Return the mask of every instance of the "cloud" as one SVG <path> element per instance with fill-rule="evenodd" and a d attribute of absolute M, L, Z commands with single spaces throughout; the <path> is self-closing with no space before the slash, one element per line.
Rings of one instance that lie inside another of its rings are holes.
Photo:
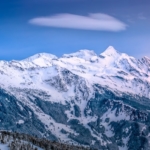
<path fill-rule="evenodd" d="M 51 16 L 44 17 L 40 17 L 34 18 L 30 20 L 29 21 L 30 24 L 34 24 L 35 25 L 51 27 L 66 28 L 76 29 L 91 30 L 95 30 L 100 31 L 98 30 L 113 31 L 118 31 L 125 30 L 127 26 L 126 24 L 111 16 L 106 14 L 100 13 L 90 14 L 87 16 L 76 15 L 72 14 L 67 14 L 67 13 L 65 14 L 59 14 Z"/>

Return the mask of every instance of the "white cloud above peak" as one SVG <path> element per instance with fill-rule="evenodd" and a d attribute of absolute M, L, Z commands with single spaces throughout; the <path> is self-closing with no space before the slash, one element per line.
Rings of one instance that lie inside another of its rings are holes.
<path fill-rule="evenodd" d="M 89 30 L 93 30 L 102 31 L 100 30 L 108 31 L 112 31 L 116 32 L 118 31 L 125 30 L 127 26 L 126 24 L 119 20 L 114 17 L 111 16 L 106 14 L 101 13 L 97 13 L 89 14 L 88 16 L 84 16 L 71 14 L 65 13 L 67 14 L 57 14 L 52 16 L 40 17 L 34 18 L 30 20 L 29 21 L 30 24 L 34 24 L 35 25 L 51 27 L 64 28 L 76 29 Z"/>

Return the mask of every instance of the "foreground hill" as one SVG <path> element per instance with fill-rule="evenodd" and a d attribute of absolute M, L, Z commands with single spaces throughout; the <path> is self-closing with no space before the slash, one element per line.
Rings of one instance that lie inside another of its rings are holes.
<path fill-rule="evenodd" d="M 24 60 L 18 61 L 0 61 L 0 129 L 25 133 L 64 143 L 87 146 L 94 148 L 108 150 L 122 150 L 127 149 L 136 150 L 141 149 L 148 150 L 150 146 L 150 62 L 150 58 L 146 57 L 138 60 L 126 54 L 118 52 L 111 46 L 99 55 L 95 54 L 94 51 L 85 50 L 81 50 L 75 53 L 63 55 L 60 59 L 53 55 L 44 53 L 38 54 Z"/>

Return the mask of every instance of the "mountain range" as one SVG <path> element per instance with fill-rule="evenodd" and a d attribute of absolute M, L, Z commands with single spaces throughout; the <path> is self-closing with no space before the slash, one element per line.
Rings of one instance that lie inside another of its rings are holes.
<path fill-rule="evenodd" d="M 77 52 L 69 54 L 65 54 L 59 58 L 54 55 L 46 53 L 40 53 L 20 61 L 15 60 L 9 61 L 0 60 L 0 129 L 2 130 L 15 131 L 49 139 L 50 140 L 57 141 L 69 144 L 80 145 L 93 148 L 100 150 L 149 150 L 150 144 L 150 58 L 146 57 L 139 59 L 117 51 L 110 45 L 104 52 L 98 55 L 94 51 L 88 50 L 81 50 Z"/>

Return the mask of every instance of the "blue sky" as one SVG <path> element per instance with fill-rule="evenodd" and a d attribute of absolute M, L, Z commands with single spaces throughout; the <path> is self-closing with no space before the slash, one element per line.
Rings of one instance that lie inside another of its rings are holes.
<path fill-rule="evenodd" d="M 89 49 L 94 50 L 98 54 L 102 52 L 110 45 L 114 46 L 118 51 L 127 53 L 138 58 L 145 56 L 145 55 L 150 56 L 150 1 L 148 0 L 31 0 L 1 0 L 0 9 L 0 59 L 2 60 L 23 59 L 37 53 L 44 52 L 51 53 L 60 56 L 65 53 L 69 53 L 77 51 L 81 49 Z"/>

